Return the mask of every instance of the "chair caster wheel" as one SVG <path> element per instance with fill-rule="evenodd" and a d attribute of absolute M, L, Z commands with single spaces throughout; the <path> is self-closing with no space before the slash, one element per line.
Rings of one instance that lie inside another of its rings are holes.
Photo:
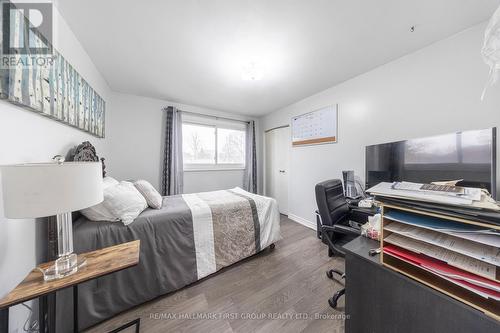
<path fill-rule="evenodd" d="M 333 279 L 333 275 L 334 271 L 332 270 L 328 270 L 326 273 L 326 274 L 329 279 Z"/>
<path fill-rule="evenodd" d="M 332 308 L 336 308 L 337 306 L 338 299 L 344 294 L 339 291 L 333 295 L 333 297 L 328 300 L 329 304 Z"/>
<path fill-rule="evenodd" d="M 275 249 L 275 245 L 273 242 L 270 246 L 270 249 L 273 250 Z"/>
<path fill-rule="evenodd" d="M 333 308 L 336 308 L 337 306 L 337 300 L 332 297 L 333 298 L 328 299 L 328 301 L 329 305 Z"/>

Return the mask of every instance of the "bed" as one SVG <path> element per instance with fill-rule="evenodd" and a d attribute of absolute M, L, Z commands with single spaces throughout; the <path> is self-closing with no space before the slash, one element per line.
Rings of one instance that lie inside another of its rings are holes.
<path fill-rule="evenodd" d="M 247 192 L 239 188 L 228 190 L 180 195 L 163 197 L 162 209 L 146 209 L 132 223 L 127 226 L 120 222 L 93 222 L 81 215 L 73 223 L 75 253 L 81 253 L 137 239 L 141 240 L 140 262 L 137 266 L 81 285 L 79 295 L 79 321 L 80 329 L 86 328 L 142 303 L 181 288 L 210 275 L 227 266 L 249 257 L 274 244 L 280 237 L 279 211 L 275 200 Z M 57 332 L 71 331 L 72 322 L 66 318 L 72 318 L 71 312 L 72 296 L 71 291 L 63 291 L 57 295 Z"/>

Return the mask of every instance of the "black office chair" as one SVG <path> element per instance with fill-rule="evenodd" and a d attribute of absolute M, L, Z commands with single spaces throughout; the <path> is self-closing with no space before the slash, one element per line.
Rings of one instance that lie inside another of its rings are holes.
<path fill-rule="evenodd" d="M 336 255 L 345 256 L 345 252 L 342 247 L 348 242 L 360 235 L 360 230 L 349 225 L 350 215 L 351 211 L 344 195 L 342 183 L 339 179 L 335 179 L 322 182 L 315 186 L 316 201 L 318 208 L 316 212 L 318 228 L 318 235 L 324 243 L 328 245 L 328 254 L 330 257 Z M 336 292 L 328 301 L 331 307 L 335 308 L 340 297 L 345 294 L 345 288 Z M 344 273 L 335 269 L 330 269 L 327 273 L 328 278 L 333 279 L 333 273 L 340 275 L 342 280 L 346 277 Z"/>

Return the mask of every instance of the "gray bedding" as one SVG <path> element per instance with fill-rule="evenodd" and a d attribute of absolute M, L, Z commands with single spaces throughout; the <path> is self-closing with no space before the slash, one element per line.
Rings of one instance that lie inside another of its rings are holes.
<path fill-rule="evenodd" d="M 279 216 L 276 203 L 273 199 L 257 196 L 238 189 L 212 192 L 165 197 L 161 210 L 147 209 L 131 224 L 126 226 L 119 222 L 92 222 L 83 217 L 74 222 L 74 249 L 77 254 L 138 239 L 141 240 L 140 261 L 137 266 L 79 285 L 79 328 L 84 329 L 132 307 L 190 284 L 220 269 L 244 258 L 252 255 L 279 239 Z M 57 332 L 71 332 L 72 324 L 72 290 L 66 290 L 57 294 Z"/>

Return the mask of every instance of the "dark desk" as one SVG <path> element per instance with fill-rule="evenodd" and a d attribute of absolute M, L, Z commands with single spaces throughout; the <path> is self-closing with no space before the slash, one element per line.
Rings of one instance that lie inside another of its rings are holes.
<path fill-rule="evenodd" d="M 382 266 L 379 261 L 379 256 L 370 257 L 368 253 L 369 249 L 380 247 L 378 242 L 363 237 L 359 237 L 344 246 L 346 250 L 346 317 L 345 329 L 346 333 L 370 332 L 374 333 L 403 332 L 407 333 L 436 332 L 444 333 L 475 332 L 500 332 L 500 323 L 476 310 L 435 290 Z"/>

